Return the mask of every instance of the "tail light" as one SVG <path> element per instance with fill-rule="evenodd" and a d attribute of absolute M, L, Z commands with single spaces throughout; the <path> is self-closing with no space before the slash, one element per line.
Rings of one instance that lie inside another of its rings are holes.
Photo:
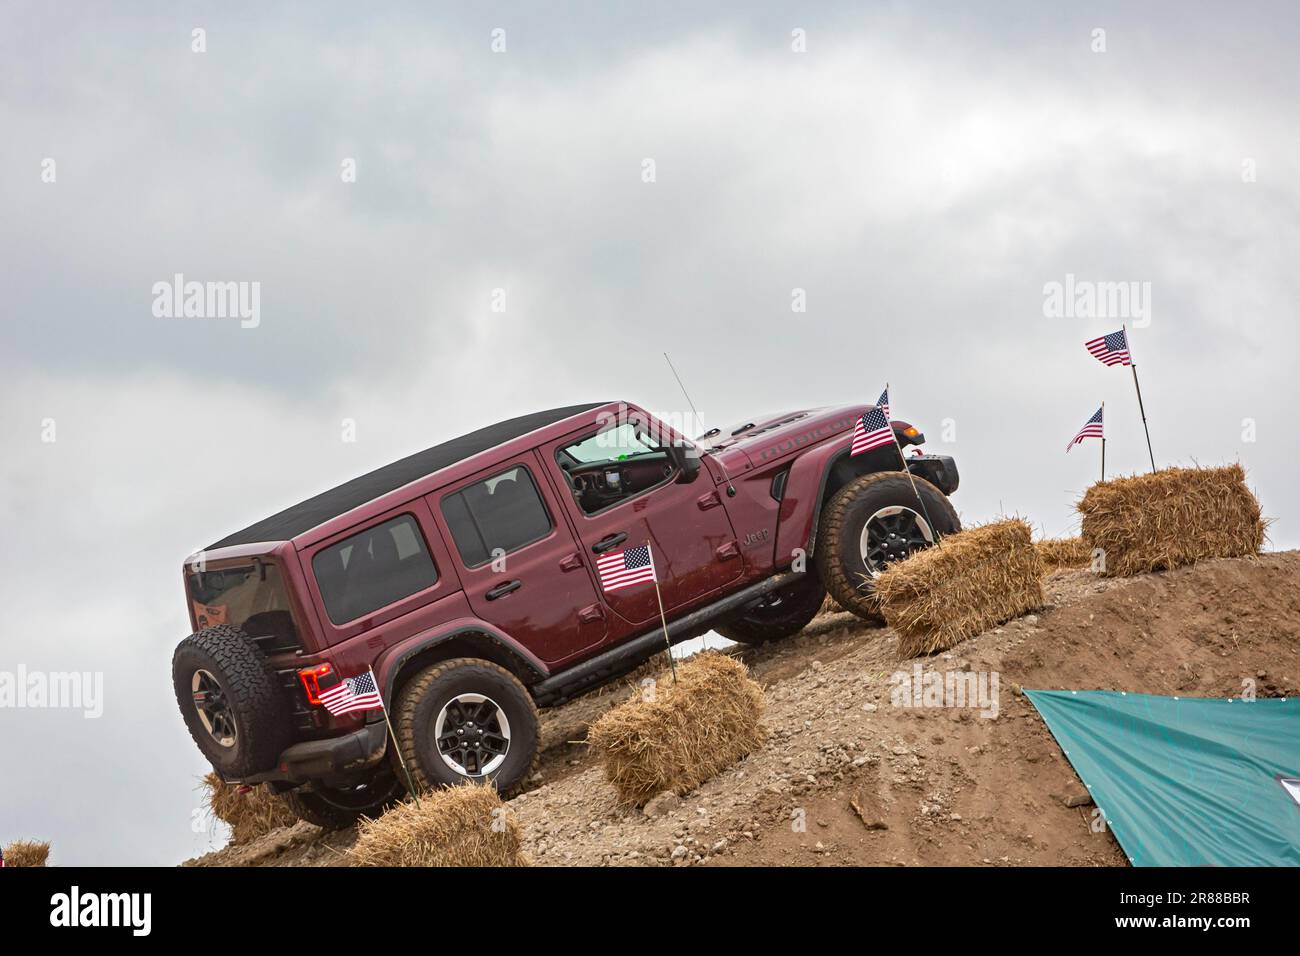
<path fill-rule="evenodd" d="M 326 680 L 326 687 L 336 684 L 338 680 L 333 668 L 329 661 L 312 667 L 299 669 L 298 676 L 304 688 L 309 704 L 316 706 L 321 705 L 320 695 L 322 690 L 321 681 Z"/>

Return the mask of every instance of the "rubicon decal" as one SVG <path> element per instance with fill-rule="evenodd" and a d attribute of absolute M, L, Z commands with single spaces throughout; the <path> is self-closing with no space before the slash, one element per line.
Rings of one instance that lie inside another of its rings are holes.
<path fill-rule="evenodd" d="M 767 461 L 819 441 L 829 435 L 852 428 L 858 417 L 855 416 L 836 420 L 779 442 L 762 450 L 757 457 L 761 461 Z"/>

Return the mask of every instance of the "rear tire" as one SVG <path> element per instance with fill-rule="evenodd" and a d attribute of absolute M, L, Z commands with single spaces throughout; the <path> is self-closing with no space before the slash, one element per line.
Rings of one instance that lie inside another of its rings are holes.
<path fill-rule="evenodd" d="M 178 644 L 173 657 L 173 681 L 176 698 L 187 728 L 199 749 L 224 779 L 238 779 L 274 767 L 282 751 L 292 742 L 293 728 L 288 706 L 279 688 L 276 676 L 262 652 L 242 630 L 231 625 L 216 625 L 191 635 Z"/>
<path fill-rule="evenodd" d="M 287 792 L 281 795 L 292 811 L 301 819 L 326 829 L 343 829 L 353 825 L 360 818 L 378 816 L 401 799 L 406 790 L 389 767 L 381 765 L 370 781 L 350 788 L 334 788 L 318 786 Z"/>
<path fill-rule="evenodd" d="M 716 628 L 717 633 L 730 640 L 749 645 L 761 644 L 790 637 L 798 633 L 817 616 L 825 599 L 826 591 L 816 574 L 806 574 L 801 580 L 768 596 L 769 602 Z"/>
<path fill-rule="evenodd" d="M 834 599 L 845 609 L 866 620 L 884 623 L 873 589 L 874 578 L 889 564 L 933 544 L 940 536 L 960 531 L 960 522 L 949 500 L 937 487 L 920 477 L 915 477 L 915 492 L 907 474 L 899 472 L 882 472 L 862 476 L 846 484 L 829 500 L 820 518 L 815 560 L 820 579 Z M 923 509 L 918 501 L 918 493 L 924 503 Z"/>
<path fill-rule="evenodd" d="M 493 783 L 504 796 L 522 784 L 538 751 L 540 722 L 534 700 L 519 680 L 505 668 L 481 659 L 459 658 L 431 665 L 414 676 L 401 690 L 393 716 L 398 743 L 417 790 L 456 785 L 467 781 Z"/>

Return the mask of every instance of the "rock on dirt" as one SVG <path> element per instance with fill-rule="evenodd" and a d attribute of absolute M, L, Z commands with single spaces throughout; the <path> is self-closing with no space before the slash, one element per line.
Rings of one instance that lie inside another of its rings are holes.
<path fill-rule="evenodd" d="M 644 807 L 643 812 L 646 817 L 655 818 L 662 816 L 679 808 L 682 804 L 682 798 L 672 791 L 663 791 L 649 800 Z"/>

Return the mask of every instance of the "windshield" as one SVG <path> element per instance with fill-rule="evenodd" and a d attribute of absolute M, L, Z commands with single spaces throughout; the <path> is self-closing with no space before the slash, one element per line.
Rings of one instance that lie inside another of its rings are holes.
<path fill-rule="evenodd" d="M 604 430 L 564 449 L 565 453 L 583 464 L 601 461 L 622 460 L 645 454 L 657 453 L 661 450 L 652 443 L 631 424 L 623 423 Z"/>
<path fill-rule="evenodd" d="M 265 563 L 192 572 L 185 577 L 198 629 L 227 624 L 242 628 L 268 652 L 299 648 L 299 643 L 280 569 L 273 563 Z"/>

